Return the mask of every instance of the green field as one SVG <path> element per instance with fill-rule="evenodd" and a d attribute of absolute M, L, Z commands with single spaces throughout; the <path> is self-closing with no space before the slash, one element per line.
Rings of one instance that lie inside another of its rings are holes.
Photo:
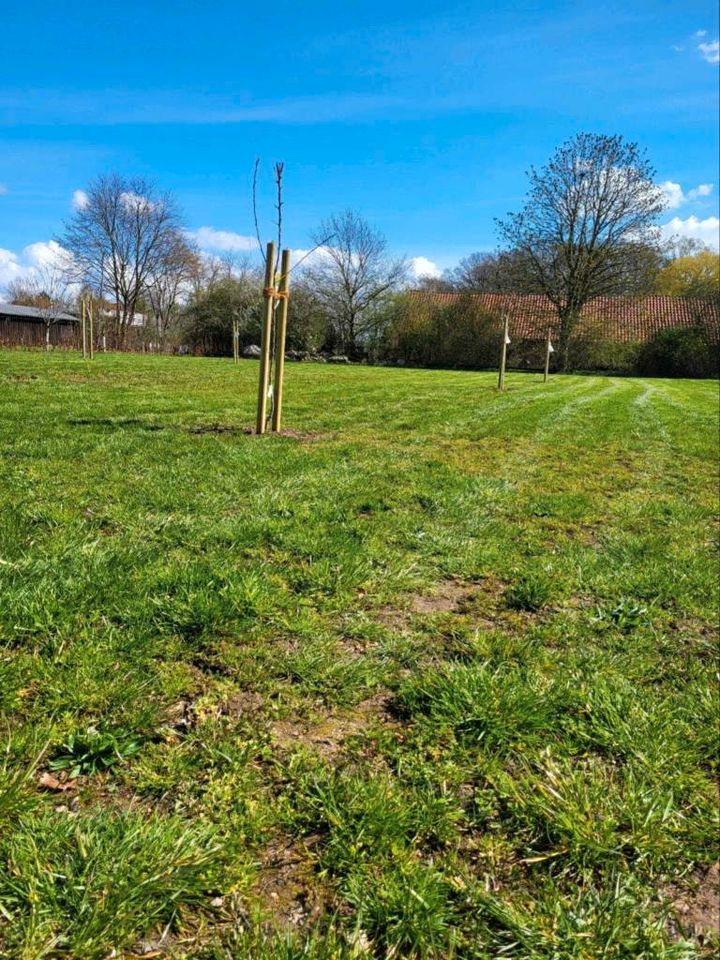
<path fill-rule="evenodd" d="M 691 958 L 712 951 L 710 867 L 717 858 L 717 383 L 569 376 L 510 375 L 503 395 L 492 374 L 299 365 L 287 368 L 286 436 L 257 438 L 244 432 L 253 420 L 257 365 L 209 359 L 100 356 L 91 364 L 73 355 L 5 352 L 0 355 L 0 955 L 8 958 L 146 956 L 222 958 Z"/>

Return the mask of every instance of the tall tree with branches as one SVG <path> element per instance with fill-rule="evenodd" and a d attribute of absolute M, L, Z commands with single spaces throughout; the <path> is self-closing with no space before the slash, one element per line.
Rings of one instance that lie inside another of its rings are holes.
<path fill-rule="evenodd" d="M 149 278 L 159 276 L 177 246 L 180 235 L 180 217 L 172 195 L 158 192 L 154 185 L 142 178 L 127 178 L 117 174 L 109 174 L 98 178 L 90 184 L 67 227 L 60 243 L 71 253 L 79 282 L 87 285 L 105 297 L 112 297 L 113 317 L 111 331 L 116 344 L 122 346 Z"/>
<path fill-rule="evenodd" d="M 322 222 L 312 239 L 319 249 L 311 265 L 305 271 L 306 280 L 327 313 L 337 345 L 347 354 L 356 355 L 363 353 L 368 340 L 377 332 L 383 316 L 382 307 L 390 294 L 407 279 L 408 264 L 404 258 L 396 259 L 388 256 L 386 239 L 355 211 L 347 210 Z"/>
<path fill-rule="evenodd" d="M 157 269 L 148 275 L 145 285 L 146 298 L 154 316 L 157 338 L 162 349 L 166 346 L 169 333 L 179 317 L 181 300 L 187 299 L 200 268 L 200 253 L 178 233 L 174 242 L 169 245 L 166 255 L 158 265 Z"/>
<path fill-rule="evenodd" d="M 556 309 L 559 321 L 559 358 L 561 369 L 567 367 L 570 338 L 584 305 L 597 296 L 645 292 L 657 268 L 657 257 L 650 255 L 658 243 L 654 223 L 664 207 L 663 193 L 654 182 L 654 171 L 645 154 L 636 144 L 625 141 L 622 137 L 581 133 L 562 145 L 543 169 L 529 171 L 530 188 L 524 208 L 497 223 L 500 235 L 516 258 L 514 266 L 526 287 L 546 295 Z"/>

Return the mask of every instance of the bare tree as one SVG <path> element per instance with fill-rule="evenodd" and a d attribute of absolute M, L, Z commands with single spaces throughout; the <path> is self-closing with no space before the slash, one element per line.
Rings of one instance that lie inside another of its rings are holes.
<path fill-rule="evenodd" d="M 69 313 L 72 304 L 70 259 L 63 250 L 54 259 L 35 268 L 32 274 L 21 281 L 14 281 L 9 288 L 10 302 L 20 305 L 33 306 L 37 311 L 45 324 L 45 350 L 51 350 L 51 327 L 60 320 L 62 316 Z"/>
<path fill-rule="evenodd" d="M 320 246 L 312 264 L 305 271 L 306 280 L 328 315 L 335 340 L 342 350 L 353 355 L 363 352 L 363 346 L 377 330 L 382 320 L 382 308 L 391 292 L 406 280 L 408 269 L 406 260 L 389 258 L 384 236 L 373 228 L 356 212 L 349 210 L 325 220 L 311 239 Z"/>
<path fill-rule="evenodd" d="M 154 316 L 158 341 L 161 348 L 165 348 L 171 328 L 178 319 L 180 301 L 188 295 L 199 268 L 200 254 L 178 232 L 174 242 L 169 247 L 166 255 L 155 271 L 149 274 L 146 280 L 145 289 L 147 300 Z"/>
<path fill-rule="evenodd" d="M 662 253 L 665 264 L 677 259 L 694 256 L 712 249 L 707 244 L 697 238 L 685 237 L 676 234 L 667 239 L 662 247 Z"/>
<path fill-rule="evenodd" d="M 516 250 L 474 253 L 460 260 L 457 266 L 444 274 L 443 280 L 448 283 L 451 289 L 461 292 L 506 293 L 524 293 L 532 291 L 525 275 L 523 257 Z"/>
<path fill-rule="evenodd" d="M 555 307 L 559 320 L 559 356 L 561 368 L 566 368 L 570 337 L 584 305 L 597 296 L 623 293 L 644 288 L 647 281 L 648 257 L 640 254 L 657 244 L 653 226 L 664 205 L 662 191 L 653 183 L 654 171 L 637 144 L 626 142 L 622 137 L 582 133 L 562 145 L 542 170 L 530 169 L 530 187 L 526 203 L 522 210 L 497 223 L 501 237 L 519 257 L 525 281 L 530 288 L 545 294 Z"/>
<path fill-rule="evenodd" d="M 115 173 L 100 177 L 91 183 L 73 217 L 67 224 L 61 243 L 72 255 L 78 279 L 103 295 L 113 297 L 112 335 L 119 346 L 123 342 L 149 278 L 159 276 L 177 242 L 180 219 L 174 200 L 169 194 L 159 193 L 152 184 L 141 178 L 125 178 Z"/>

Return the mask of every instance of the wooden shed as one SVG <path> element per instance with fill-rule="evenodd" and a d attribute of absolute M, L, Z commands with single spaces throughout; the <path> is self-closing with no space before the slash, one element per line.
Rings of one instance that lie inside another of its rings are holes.
<path fill-rule="evenodd" d="M 0 303 L 0 347 L 14 346 L 41 347 L 46 345 L 48 319 L 53 320 L 49 324 L 49 342 L 51 346 L 73 348 L 78 347 L 79 337 L 79 318 L 67 313 L 60 313 L 50 318 L 39 308 L 5 303 Z"/>

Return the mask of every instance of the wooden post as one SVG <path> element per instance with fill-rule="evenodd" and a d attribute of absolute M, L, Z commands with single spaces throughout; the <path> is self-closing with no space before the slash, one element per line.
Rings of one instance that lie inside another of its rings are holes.
<path fill-rule="evenodd" d="M 290 250 L 285 249 L 282 253 L 279 287 L 280 298 L 279 315 L 276 336 L 275 376 L 274 380 L 275 392 L 272 419 L 272 429 L 275 433 L 281 430 L 283 390 L 285 347 L 289 299 Z"/>
<path fill-rule="evenodd" d="M 82 351 L 83 359 L 87 359 L 87 340 L 86 317 L 86 310 L 87 310 L 85 297 L 83 297 L 81 301 L 81 316 L 82 338 Z"/>
<path fill-rule="evenodd" d="M 549 327 L 548 330 L 546 344 L 546 350 L 544 372 L 544 382 L 547 383 L 549 375 L 549 370 L 551 347 L 551 331 Z"/>
<path fill-rule="evenodd" d="M 92 299 L 90 299 L 88 303 L 89 340 L 89 356 L 92 361 L 94 358 L 94 324 Z"/>
<path fill-rule="evenodd" d="M 502 341 L 502 347 L 498 383 L 498 389 L 502 391 L 505 389 L 505 374 L 507 351 L 507 347 L 509 339 L 508 329 L 509 325 L 509 319 L 507 313 L 504 318 L 504 325 Z"/>
<path fill-rule="evenodd" d="M 267 243 L 263 294 L 264 298 L 263 324 L 262 331 L 256 428 L 256 434 L 264 434 L 266 429 L 268 389 L 269 384 L 270 360 L 274 298 L 274 269 L 275 243 L 271 241 Z"/>

